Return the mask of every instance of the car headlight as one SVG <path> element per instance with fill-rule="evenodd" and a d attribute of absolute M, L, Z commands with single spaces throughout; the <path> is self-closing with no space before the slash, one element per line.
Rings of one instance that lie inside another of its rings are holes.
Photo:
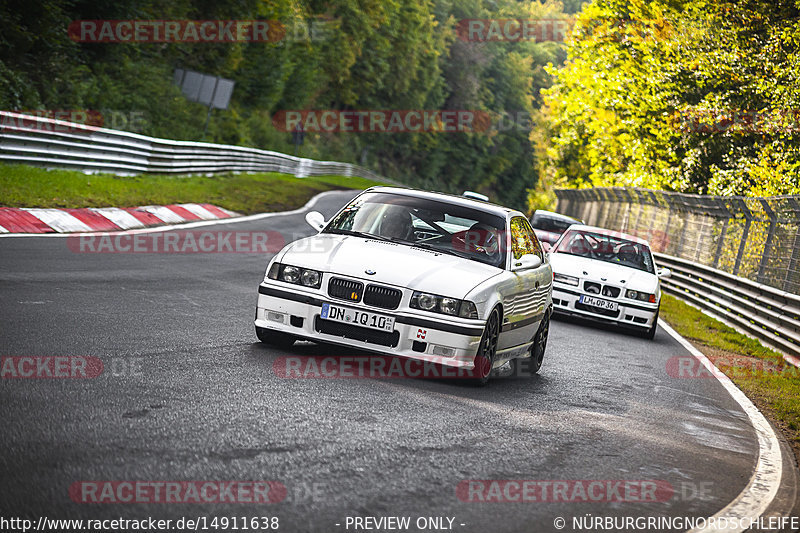
<path fill-rule="evenodd" d="M 459 300 L 451 298 L 442 298 L 439 303 L 441 312 L 451 315 L 457 315 L 460 302 Z"/>
<path fill-rule="evenodd" d="M 477 308 L 473 302 L 427 293 L 416 291 L 412 295 L 409 307 L 426 311 L 442 313 L 453 316 L 459 316 L 465 318 L 478 319 Z"/>
<path fill-rule="evenodd" d="M 280 277 L 281 280 L 290 283 L 296 284 L 300 282 L 300 278 L 301 270 L 297 267 L 286 265 L 282 270 Z"/>
<path fill-rule="evenodd" d="M 655 294 L 631 290 L 626 290 L 626 297 L 630 299 L 634 299 L 638 300 L 652 303 L 656 303 Z"/>
<path fill-rule="evenodd" d="M 320 288 L 322 276 L 321 272 L 311 269 L 307 269 L 290 265 L 281 264 L 276 262 L 272 264 L 267 274 L 267 278 L 282 281 L 289 283 L 301 285 L 312 288 Z"/>
<path fill-rule="evenodd" d="M 435 309 L 437 305 L 437 296 L 425 293 L 416 293 L 412 294 L 411 307 L 416 307 L 423 310 L 431 311 Z"/>
<path fill-rule="evenodd" d="M 555 281 L 570 285 L 577 286 L 579 285 L 579 279 L 578 277 L 555 273 L 554 276 L 554 281 Z"/>
<path fill-rule="evenodd" d="M 313 287 L 320 287 L 321 276 L 318 271 L 308 269 L 304 269 L 301 274 L 301 283 L 306 286 Z"/>

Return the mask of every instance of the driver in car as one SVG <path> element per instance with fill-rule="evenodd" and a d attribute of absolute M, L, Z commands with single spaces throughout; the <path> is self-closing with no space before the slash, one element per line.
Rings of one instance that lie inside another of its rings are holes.
<path fill-rule="evenodd" d="M 411 240 L 411 236 L 413 231 L 412 219 L 410 213 L 405 208 L 398 206 L 392 205 L 387 207 L 381 218 L 380 227 L 379 231 L 381 236 L 391 239 L 396 239 L 406 241 Z"/>
<path fill-rule="evenodd" d="M 641 260 L 637 248 L 632 245 L 626 244 L 621 246 L 618 252 L 618 260 L 627 266 L 630 266 L 636 268 L 641 268 Z"/>

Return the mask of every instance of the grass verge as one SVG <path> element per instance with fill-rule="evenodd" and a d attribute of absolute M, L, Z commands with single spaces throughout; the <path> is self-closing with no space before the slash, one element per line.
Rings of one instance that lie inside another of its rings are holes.
<path fill-rule="evenodd" d="M 87 174 L 72 170 L 49 170 L 32 166 L 0 164 L 0 206 L 14 207 L 70 208 L 93 207 L 133 207 L 145 205 L 162 205 L 176 203 L 209 203 L 245 214 L 285 210 L 298 208 L 319 192 L 336 189 L 363 189 L 380 183 L 357 177 L 331 176 L 300 178 L 281 173 L 218 174 L 211 177 L 190 176 L 144 175 L 124 177 L 107 174 Z"/>
<path fill-rule="evenodd" d="M 797 458 L 800 463 L 800 369 L 784 361 L 781 355 L 703 313 L 699 310 L 672 296 L 663 293 L 660 314 L 679 334 L 686 338 L 702 352 L 743 391 L 775 426 L 780 429 L 792 447 Z"/>

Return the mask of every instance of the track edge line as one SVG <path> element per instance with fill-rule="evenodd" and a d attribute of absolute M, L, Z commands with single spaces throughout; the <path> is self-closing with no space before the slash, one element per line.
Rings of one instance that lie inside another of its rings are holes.
<path fill-rule="evenodd" d="M 711 517 L 716 519 L 725 518 L 736 523 L 736 527 L 721 528 L 717 527 L 707 527 L 699 529 L 693 529 L 688 533 L 714 533 L 718 532 L 741 533 L 750 528 L 740 528 L 742 521 L 755 523 L 764 514 L 775 499 L 783 477 L 783 459 L 779 440 L 770 423 L 747 396 L 702 353 L 663 320 L 659 317 L 659 325 L 711 372 L 747 415 L 756 434 L 759 447 L 759 454 L 754 471 L 747 485 L 735 499 Z"/>

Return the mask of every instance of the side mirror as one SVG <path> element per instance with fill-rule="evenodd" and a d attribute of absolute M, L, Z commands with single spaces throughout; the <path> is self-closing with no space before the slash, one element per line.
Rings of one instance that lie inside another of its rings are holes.
<path fill-rule="evenodd" d="M 541 245 L 543 250 L 545 253 L 549 253 L 552 249 L 552 248 L 551 244 L 546 241 L 541 241 Z"/>
<path fill-rule="evenodd" d="M 538 255 L 532 254 L 527 254 L 516 260 L 512 260 L 512 271 L 519 271 L 538 268 L 542 263 L 542 259 Z"/>
<path fill-rule="evenodd" d="M 326 223 L 322 214 L 316 211 L 311 211 L 305 215 L 305 219 L 307 223 L 319 232 L 325 227 Z"/>
<path fill-rule="evenodd" d="M 661 268 L 657 269 L 657 276 L 660 278 L 667 278 L 671 277 L 671 270 L 668 268 Z"/>

